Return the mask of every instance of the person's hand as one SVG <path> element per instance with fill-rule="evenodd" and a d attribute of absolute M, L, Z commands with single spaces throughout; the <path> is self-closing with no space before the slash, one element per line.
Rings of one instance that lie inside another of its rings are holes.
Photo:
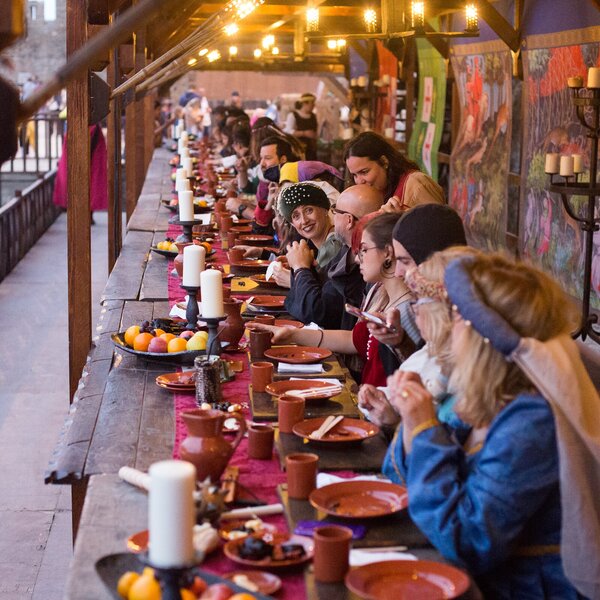
<path fill-rule="evenodd" d="M 277 261 L 275 266 L 273 272 L 271 279 L 275 281 L 280 287 L 289 288 L 291 287 L 291 271 L 285 267 L 281 262 Z"/>
<path fill-rule="evenodd" d="M 235 245 L 232 249 L 244 249 L 244 258 L 260 258 L 262 252 L 262 248 L 254 246 L 242 245 Z"/>
<path fill-rule="evenodd" d="M 273 333 L 272 343 L 279 344 L 284 344 L 293 342 L 293 334 L 296 328 L 275 326 L 253 321 L 247 325 L 250 330 L 267 331 Z"/>
<path fill-rule="evenodd" d="M 379 426 L 396 426 L 400 419 L 398 415 L 390 404 L 384 392 L 369 384 L 364 384 L 360 386 L 358 394 L 358 405 L 364 409 L 369 411 L 369 420 Z"/>
<path fill-rule="evenodd" d="M 268 192 L 267 201 L 265 206 L 265 210 L 271 210 L 275 204 L 279 191 L 279 185 L 274 182 L 269 182 L 268 187 Z"/>
<path fill-rule="evenodd" d="M 421 424 L 437 419 L 432 395 L 425 388 L 418 374 L 409 372 L 396 371 L 396 373 L 388 378 L 388 386 L 391 390 L 390 402 L 400 414 L 404 426 L 403 439 L 406 452 L 410 452 L 412 444 L 412 431 Z"/>
<path fill-rule="evenodd" d="M 249 165 L 249 161 L 248 157 L 244 156 L 238 158 L 235 164 L 235 167 L 237 171 L 245 171 L 247 170 Z"/>
<path fill-rule="evenodd" d="M 386 213 L 397 213 L 404 212 L 408 207 L 404 204 L 402 200 L 396 196 L 392 196 L 381 208 L 380 211 Z"/>
<path fill-rule="evenodd" d="M 226 209 L 233 213 L 237 213 L 239 207 L 242 203 L 242 202 L 239 198 L 235 197 L 231 197 L 227 199 L 226 204 Z"/>
<path fill-rule="evenodd" d="M 314 254 L 305 240 L 300 240 L 302 241 L 292 243 L 287 246 L 286 258 L 291 269 L 310 268 L 314 261 Z"/>
<path fill-rule="evenodd" d="M 405 333 L 401 325 L 399 309 L 392 308 L 387 310 L 385 314 L 379 313 L 373 313 L 385 320 L 387 327 L 375 324 L 367 321 L 367 327 L 369 331 L 380 343 L 392 346 L 399 344 L 403 340 Z M 391 331 L 392 327 L 396 331 Z"/>

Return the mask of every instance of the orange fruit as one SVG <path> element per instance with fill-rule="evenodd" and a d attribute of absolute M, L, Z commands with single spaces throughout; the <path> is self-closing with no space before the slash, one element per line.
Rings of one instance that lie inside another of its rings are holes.
<path fill-rule="evenodd" d="M 210 253 L 212 249 L 212 245 L 208 242 L 201 242 L 200 245 L 204 247 L 206 250 L 206 254 Z"/>
<path fill-rule="evenodd" d="M 181 600 L 197 600 L 197 596 L 191 590 L 183 588 L 180 588 L 180 590 Z"/>
<path fill-rule="evenodd" d="M 154 331 L 154 335 L 157 337 L 159 337 L 166 333 L 165 331 L 159 328 L 156 328 Z"/>
<path fill-rule="evenodd" d="M 176 337 L 178 337 L 171 333 L 163 333 L 158 337 L 160 337 L 164 339 L 168 342 Z"/>
<path fill-rule="evenodd" d="M 202 199 L 200 200 L 199 200 L 197 204 L 201 207 L 207 207 L 208 204 L 206 200 Z"/>
<path fill-rule="evenodd" d="M 237 593 L 231 596 L 230 596 L 228 600 L 256 600 L 256 598 L 254 595 L 247 593 Z"/>
<path fill-rule="evenodd" d="M 183 338 L 175 337 L 177 338 L 172 339 L 168 342 L 168 346 L 167 348 L 169 353 L 181 352 L 186 350 L 187 342 L 188 341 Z"/>
<path fill-rule="evenodd" d="M 153 574 L 145 574 L 145 573 L 134 582 L 129 591 L 128 600 L 161 600 L 161 591 L 159 583 L 155 579 Z"/>
<path fill-rule="evenodd" d="M 126 600 L 128 599 L 129 592 L 131 587 L 136 580 L 140 577 L 139 573 L 131 571 L 127 571 L 119 578 L 117 586 L 117 591 L 120 597 Z"/>
<path fill-rule="evenodd" d="M 133 347 L 134 340 L 136 336 L 140 333 L 140 326 L 134 325 L 128 328 L 125 333 L 124 338 L 127 345 Z"/>
<path fill-rule="evenodd" d="M 149 333 L 140 333 L 134 338 L 133 348 L 136 350 L 146 352 L 150 343 L 154 337 Z"/>
<path fill-rule="evenodd" d="M 190 588 L 193 593 L 198 597 L 206 590 L 208 586 L 205 580 L 199 576 L 195 576 L 191 587 Z"/>

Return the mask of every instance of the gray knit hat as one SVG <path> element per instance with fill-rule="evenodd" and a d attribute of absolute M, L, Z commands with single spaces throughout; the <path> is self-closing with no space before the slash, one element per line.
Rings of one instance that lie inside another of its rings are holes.
<path fill-rule="evenodd" d="M 291 216 L 296 207 L 306 205 L 321 207 L 329 211 L 330 205 L 328 197 L 321 187 L 309 182 L 302 182 L 287 186 L 281 193 L 279 199 L 279 211 L 286 220 L 291 223 Z"/>

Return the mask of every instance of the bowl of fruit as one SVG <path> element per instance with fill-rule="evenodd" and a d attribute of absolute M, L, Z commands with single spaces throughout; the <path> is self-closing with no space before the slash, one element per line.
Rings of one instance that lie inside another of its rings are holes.
<path fill-rule="evenodd" d="M 162 256 L 173 259 L 178 255 L 178 249 L 174 239 L 170 238 L 166 238 L 165 240 L 157 243 L 156 246 L 152 246 L 151 249 L 154 252 Z"/>
<path fill-rule="evenodd" d="M 202 329 L 194 331 L 185 328 L 186 322 L 181 320 L 169 319 L 155 319 L 151 322 L 144 321 L 141 326 L 135 325 L 131 326 L 125 331 L 112 334 L 111 338 L 116 347 L 146 360 L 182 364 L 192 364 L 197 356 L 206 354 L 206 347 L 208 339 L 208 332 Z"/>

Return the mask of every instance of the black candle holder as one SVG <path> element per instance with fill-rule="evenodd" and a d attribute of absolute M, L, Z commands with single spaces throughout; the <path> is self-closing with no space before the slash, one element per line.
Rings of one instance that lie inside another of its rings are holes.
<path fill-rule="evenodd" d="M 209 336 L 207 343 L 207 356 L 212 355 L 220 356 L 221 352 L 221 347 L 218 338 L 219 334 L 218 330 L 218 326 L 220 322 L 226 319 L 225 315 L 221 317 L 209 318 L 201 316 L 200 319 L 207 323 Z"/>
<path fill-rule="evenodd" d="M 195 220 L 189 221 L 185 221 L 175 220 L 173 223 L 183 228 L 183 233 L 178 237 L 176 241 L 182 243 L 191 242 L 193 241 L 192 234 L 193 226 L 199 223 Z"/>
<path fill-rule="evenodd" d="M 197 299 L 197 293 L 200 288 L 199 287 L 185 286 L 181 286 L 188 294 L 188 300 L 186 310 L 187 329 L 192 330 L 197 330 L 197 325 L 199 313 L 199 307 Z"/>
<path fill-rule="evenodd" d="M 161 590 L 161 596 L 162 600 L 181 600 L 181 596 L 180 589 L 189 587 L 193 582 L 196 572 L 197 566 L 197 562 L 179 567 L 172 567 L 168 568 L 155 566 L 150 562 L 148 553 L 141 553 L 137 555 L 142 564 L 153 569 L 155 578 L 159 583 Z"/>
<path fill-rule="evenodd" d="M 587 136 L 590 140 L 590 173 L 589 182 L 578 182 L 578 174 L 558 180 L 555 174 L 550 175 L 549 191 L 560 195 L 564 209 L 569 216 L 578 223 L 585 236 L 584 270 L 583 281 L 584 286 L 581 306 L 582 316 L 580 327 L 573 334 L 574 339 L 580 336 L 584 341 L 588 335 L 595 343 L 600 343 L 600 332 L 593 327 L 598 321 L 598 315 L 590 313 L 591 278 L 593 251 L 593 234 L 600 229 L 600 217 L 596 217 L 596 200 L 600 195 L 600 186 L 597 182 L 598 162 L 598 143 L 600 136 L 600 89 L 595 88 L 571 87 L 571 95 L 578 119 L 583 127 L 587 130 Z M 571 205 L 570 200 L 571 196 L 587 196 L 587 204 L 585 216 L 578 215 Z"/>

